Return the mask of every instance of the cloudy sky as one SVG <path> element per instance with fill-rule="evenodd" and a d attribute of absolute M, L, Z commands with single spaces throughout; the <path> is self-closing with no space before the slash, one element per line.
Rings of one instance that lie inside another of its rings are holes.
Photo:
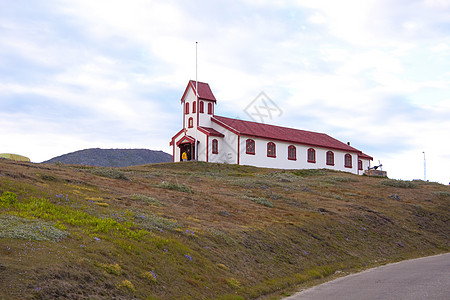
<path fill-rule="evenodd" d="M 170 152 L 169 139 L 182 128 L 180 99 L 189 79 L 195 79 L 195 42 L 198 41 L 198 80 L 209 83 L 218 101 L 215 114 L 250 120 L 244 109 L 263 91 L 283 112 L 265 123 L 326 133 L 357 148 L 374 157 L 375 165 L 379 159 L 390 177 L 400 179 L 424 179 L 424 151 L 426 156 L 427 179 L 449 184 L 450 175 L 450 0 L 319 0 L 168 1 L 132 0 L 0 0 L 0 152 L 21 154 L 30 157 L 33 162 L 40 162 L 62 154 L 88 148 L 145 148 Z"/>

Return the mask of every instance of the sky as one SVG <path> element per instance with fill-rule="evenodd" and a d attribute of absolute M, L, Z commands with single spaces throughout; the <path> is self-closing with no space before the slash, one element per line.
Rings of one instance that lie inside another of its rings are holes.
<path fill-rule="evenodd" d="M 182 120 L 180 99 L 189 80 L 196 78 L 196 66 L 199 81 L 208 82 L 217 100 L 216 115 L 251 120 L 245 109 L 263 92 L 281 112 L 264 121 L 271 124 L 325 133 L 351 145 L 374 158 L 372 165 L 382 163 L 390 178 L 407 180 L 422 179 L 450 184 L 450 0 L 278 0 L 201 1 L 105 0 L 0 0 L 0 153 L 14 153 L 28 156 L 34 162 L 41 162 L 63 154 L 88 148 L 144 148 L 172 153 L 169 143 L 172 136 L 182 128 Z"/>

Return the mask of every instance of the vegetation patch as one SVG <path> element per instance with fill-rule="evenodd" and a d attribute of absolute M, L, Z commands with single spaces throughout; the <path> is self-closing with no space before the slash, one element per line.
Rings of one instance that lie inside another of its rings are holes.
<path fill-rule="evenodd" d="M 381 181 L 381 183 L 382 185 L 400 188 L 416 188 L 417 186 L 417 184 L 411 181 L 407 181 L 391 179 L 385 179 Z"/>
<path fill-rule="evenodd" d="M 163 203 L 152 197 L 147 196 L 142 194 L 132 194 L 130 198 L 135 201 L 142 202 L 148 205 L 157 206 L 163 206 Z"/>
<path fill-rule="evenodd" d="M 122 273 L 122 269 L 119 264 L 115 263 L 116 264 L 108 264 L 102 263 L 98 265 L 107 272 L 107 273 L 115 275 L 121 275 Z"/>
<path fill-rule="evenodd" d="M 321 169 L 298 169 L 300 170 L 291 171 L 291 173 L 297 176 L 302 177 L 321 176 L 323 176 L 329 174 L 329 171 Z"/>
<path fill-rule="evenodd" d="M 50 221 L 54 221 L 64 223 L 68 225 L 79 226 L 83 228 L 86 232 L 91 234 L 98 233 L 107 233 L 112 232 L 119 236 L 122 235 L 139 239 L 147 233 L 141 230 L 136 231 L 131 229 L 134 224 L 126 223 L 121 223 L 109 218 L 99 218 L 78 210 L 68 207 L 51 203 L 50 201 L 46 199 L 30 198 L 14 204 L 7 212 L 11 214 L 26 218 L 38 218 Z"/>
<path fill-rule="evenodd" d="M 193 190 L 189 187 L 184 184 L 178 184 L 164 181 L 157 185 L 160 188 L 177 191 L 188 193 L 193 193 Z"/>
<path fill-rule="evenodd" d="M 129 179 L 124 172 L 119 170 L 115 168 L 93 168 L 88 171 L 95 175 L 113 179 L 128 180 L 130 180 Z"/>
<path fill-rule="evenodd" d="M 118 288 L 121 289 L 133 292 L 137 291 L 134 285 L 131 281 L 127 280 L 123 280 L 119 285 L 118 283 Z"/>
<path fill-rule="evenodd" d="M 450 197 L 450 192 L 444 191 L 436 191 L 438 192 L 433 192 L 434 195 L 438 197 L 445 198 L 446 198 Z"/>
<path fill-rule="evenodd" d="M 61 240 L 69 235 L 67 231 L 56 228 L 52 223 L 43 221 L 38 219 L 28 219 L 19 217 L 12 215 L 0 215 L 0 238 L 22 239 L 26 240 L 45 241 L 51 241 L 55 242 Z"/>
<path fill-rule="evenodd" d="M 264 197 L 253 197 L 245 196 L 245 195 L 241 198 L 250 200 L 258 204 L 268 207 L 273 208 L 273 203 L 271 201 Z"/>

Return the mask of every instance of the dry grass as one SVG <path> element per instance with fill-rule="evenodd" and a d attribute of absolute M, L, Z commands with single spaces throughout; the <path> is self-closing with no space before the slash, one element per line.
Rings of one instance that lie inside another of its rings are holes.
<path fill-rule="evenodd" d="M 285 296 L 297 286 L 353 270 L 408 258 L 449 251 L 450 231 L 448 224 L 450 187 L 434 183 L 394 181 L 323 170 L 306 170 L 286 171 L 242 166 L 193 162 L 160 164 L 118 169 L 105 168 L 98 172 L 89 167 L 20 163 L 1 160 L 0 165 L 0 216 L 0 224 L 9 234 L 0 236 L 0 298 L 11 299 L 35 298 L 42 299 L 92 297 L 98 299 L 171 299 L 188 298 L 247 299 Z"/>

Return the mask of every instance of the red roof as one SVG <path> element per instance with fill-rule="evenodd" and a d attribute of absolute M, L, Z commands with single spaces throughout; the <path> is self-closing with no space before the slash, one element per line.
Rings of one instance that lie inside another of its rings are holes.
<path fill-rule="evenodd" d="M 247 121 L 240 120 L 218 116 L 213 116 L 212 121 L 238 134 L 253 137 L 258 137 L 272 140 L 276 140 L 299 144 L 307 145 L 346 151 L 351 152 L 356 152 L 362 155 L 361 151 L 329 136 L 327 134 L 301 130 L 290 128 Z"/>
<path fill-rule="evenodd" d="M 373 157 L 370 156 L 366 154 L 361 152 L 359 155 L 359 159 L 360 158 L 366 159 L 373 160 Z"/>
<path fill-rule="evenodd" d="M 212 128 L 208 127 L 205 127 L 199 126 L 198 129 L 203 132 L 211 136 L 224 137 L 224 135 L 216 130 Z"/>
<path fill-rule="evenodd" d="M 216 98 L 212 92 L 208 83 L 201 82 L 197 82 L 199 99 L 216 102 Z M 190 80 L 181 99 L 182 103 L 189 88 L 190 87 L 192 88 L 195 93 L 196 87 L 196 81 L 194 80 Z"/>

